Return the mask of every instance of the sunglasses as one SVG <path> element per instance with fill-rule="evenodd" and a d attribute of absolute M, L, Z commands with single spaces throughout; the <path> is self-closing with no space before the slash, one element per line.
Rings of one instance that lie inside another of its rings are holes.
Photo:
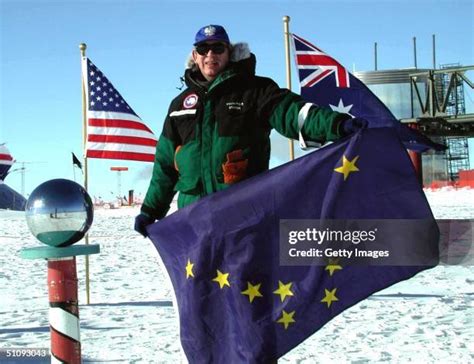
<path fill-rule="evenodd" d="M 227 48 L 226 44 L 221 43 L 217 43 L 209 44 L 203 43 L 205 44 L 200 44 L 195 47 L 197 53 L 202 56 L 207 55 L 207 54 L 210 50 L 215 54 L 223 54 Z"/>

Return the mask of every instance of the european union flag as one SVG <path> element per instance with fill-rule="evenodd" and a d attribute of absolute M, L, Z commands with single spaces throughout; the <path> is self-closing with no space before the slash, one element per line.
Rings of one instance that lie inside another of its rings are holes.
<path fill-rule="evenodd" d="M 394 127 L 407 148 L 418 151 L 424 151 L 430 148 L 437 150 L 442 150 L 446 147 L 434 142 L 419 132 L 410 128 L 406 125 L 400 123 L 386 106 L 365 84 L 350 73 L 336 60 L 306 40 L 292 33 L 296 64 L 299 75 L 301 90 L 301 96 L 306 100 L 321 106 L 329 107 L 336 111 L 346 113 L 356 117 L 365 118 L 369 123 L 369 128 L 380 127 Z"/>
<path fill-rule="evenodd" d="M 296 160 L 237 184 L 228 189 L 208 196 L 152 225 L 148 231 L 170 275 L 177 299 L 181 330 L 181 342 L 188 360 L 192 363 L 212 362 L 219 363 L 257 363 L 274 361 L 302 342 L 341 312 L 379 290 L 411 277 L 429 266 L 372 266 L 341 265 L 333 261 L 326 265 L 286 266 L 281 264 L 279 256 L 279 226 L 282 219 L 418 219 L 435 221 L 405 149 L 393 128 L 377 128 L 364 130 Z"/>

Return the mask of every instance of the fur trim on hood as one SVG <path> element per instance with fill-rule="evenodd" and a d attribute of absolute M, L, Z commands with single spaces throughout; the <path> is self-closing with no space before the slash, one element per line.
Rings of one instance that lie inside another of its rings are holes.
<path fill-rule="evenodd" d="M 232 48 L 230 56 L 230 62 L 236 63 L 237 62 L 250 58 L 251 54 L 250 49 L 247 43 L 237 43 L 235 44 L 231 44 Z M 191 52 L 188 57 L 185 63 L 185 64 L 186 69 L 192 69 L 195 65 L 195 63 L 192 56 L 192 52 Z"/>

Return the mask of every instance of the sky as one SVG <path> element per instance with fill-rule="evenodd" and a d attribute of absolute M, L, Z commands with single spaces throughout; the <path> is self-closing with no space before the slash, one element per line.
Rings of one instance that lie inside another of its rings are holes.
<path fill-rule="evenodd" d="M 290 16 L 290 31 L 308 40 L 336 59 L 350 70 L 365 71 L 374 69 L 374 41 L 378 46 L 378 70 L 414 67 L 412 37 L 417 37 L 417 60 L 419 68 L 432 68 L 432 34 L 436 35 L 436 64 L 458 63 L 465 65 L 474 65 L 474 2 L 470 0 L 390 0 L 353 1 L 349 0 L 315 1 L 282 0 L 220 1 L 128 1 L 104 0 L 86 1 L 0 0 L 0 143 L 5 142 L 17 162 L 12 169 L 18 169 L 24 161 L 24 191 L 26 196 L 40 184 L 53 178 L 67 178 L 82 183 L 81 171 L 72 167 L 71 152 L 82 158 L 82 123 L 80 43 L 87 43 L 86 54 L 114 85 L 128 103 L 156 135 L 160 134 L 170 101 L 178 94 L 186 58 L 190 52 L 195 34 L 200 27 L 209 24 L 222 24 L 233 42 L 247 42 L 257 58 L 257 74 L 273 78 L 281 87 L 286 87 L 283 16 Z M 121 173 L 121 196 L 133 189 L 137 197 L 145 194 L 151 174 L 152 163 L 97 159 L 89 159 L 89 194 L 111 201 L 118 193 L 118 172 L 111 172 L 110 167 L 128 167 L 129 171 Z M 287 142 L 283 137 L 272 136 L 272 166 L 288 161 Z M 7 177 L 6 184 L 22 193 L 22 173 L 18 170 Z M 292 57 L 292 90 L 299 92 L 296 70 Z M 466 99 L 468 111 L 474 112 L 472 92 Z M 470 139 L 471 168 L 474 168 L 474 142 Z"/>

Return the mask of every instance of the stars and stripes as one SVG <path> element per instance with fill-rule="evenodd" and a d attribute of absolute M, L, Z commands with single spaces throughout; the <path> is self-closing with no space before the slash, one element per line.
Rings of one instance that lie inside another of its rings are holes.
<path fill-rule="evenodd" d="M 12 156 L 4 143 L 2 144 L 0 144 L 0 164 L 5 165 L 13 165 L 14 161 Z"/>
<path fill-rule="evenodd" d="M 83 80 L 85 84 L 87 108 L 87 134 L 86 157 L 91 158 L 120 159 L 153 162 L 157 140 L 153 133 L 128 104 L 107 78 L 88 58 L 83 58 Z"/>
<path fill-rule="evenodd" d="M 349 73 L 347 71 L 341 64 L 318 48 L 305 40 L 293 34 L 293 41 L 295 52 L 297 66 L 300 72 L 300 81 L 301 87 L 312 87 L 330 75 L 334 74 L 337 87 L 346 88 L 350 87 Z"/>
<path fill-rule="evenodd" d="M 1 143 L 3 144 L 0 144 L 0 181 L 4 180 L 9 170 L 13 164 L 14 160 L 12 156 L 6 146 L 5 143 Z"/>

